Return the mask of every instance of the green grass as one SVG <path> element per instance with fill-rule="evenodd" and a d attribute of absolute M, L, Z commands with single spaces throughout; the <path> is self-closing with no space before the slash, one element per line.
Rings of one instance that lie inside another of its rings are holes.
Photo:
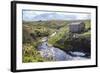
<path fill-rule="evenodd" d="M 59 29 L 60 31 L 58 32 L 61 32 L 57 34 L 55 39 L 55 37 L 50 38 L 51 40 L 52 41 L 50 41 L 53 45 L 55 41 L 57 41 L 63 37 L 63 35 L 65 32 L 66 31 L 65 28 L 64 29 L 60 27 L 64 27 L 65 25 L 66 22 L 64 21 L 60 21 L 60 23 L 65 23 L 60 25 L 58 24 L 59 20 L 58 22 L 54 21 L 43 21 L 41 22 L 23 22 L 23 59 L 22 59 L 24 63 L 33 62 L 38 62 L 49 61 L 47 60 L 51 61 L 48 59 L 46 59 L 42 57 L 41 56 L 37 49 L 37 47 L 41 42 L 41 38 L 50 36 L 50 35 Z M 55 40 L 52 40 L 53 38 Z"/>
<path fill-rule="evenodd" d="M 35 49 L 37 48 L 34 48 L 34 46 L 30 44 L 23 44 L 23 56 L 22 54 L 23 58 L 24 59 L 22 59 L 24 63 L 31 62 L 41 62 L 45 61 L 45 59 L 41 57 L 40 53 Z"/>
<path fill-rule="evenodd" d="M 48 43 L 53 45 L 54 44 L 58 41 L 62 39 L 66 33 L 67 31 L 68 33 L 68 28 L 66 27 L 64 27 L 59 30 L 57 32 L 54 36 L 49 38 L 48 41 Z"/>
<path fill-rule="evenodd" d="M 86 32 L 85 32 L 82 34 L 80 34 L 80 37 L 90 38 L 91 36 L 91 31 L 90 30 Z"/>
<path fill-rule="evenodd" d="M 85 31 L 81 33 L 78 33 L 79 37 L 80 38 L 74 39 L 73 37 L 73 33 L 71 33 L 70 34 L 69 29 L 67 24 L 70 22 L 66 21 L 45 21 L 37 22 L 39 21 L 35 22 L 23 22 L 23 59 L 22 59 L 24 63 L 33 62 L 38 62 L 51 61 L 48 59 L 46 59 L 42 57 L 41 56 L 38 50 L 37 51 L 37 46 L 41 43 L 41 39 L 44 37 L 48 37 L 48 43 L 52 45 L 53 46 L 66 51 L 68 50 L 72 50 L 73 46 L 72 44 L 75 42 L 80 44 L 83 40 L 84 39 L 90 38 L 91 34 L 91 25 L 90 20 L 83 21 L 85 22 Z M 54 36 L 50 37 L 50 35 L 51 35 L 55 32 L 57 33 Z M 89 45 L 88 46 L 89 48 Z"/>
<path fill-rule="evenodd" d="M 73 33 L 70 33 L 68 27 L 63 27 L 65 28 L 61 28 L 58 33 L 54 36 L 48 39 L 50 40 L 48 42 L 54 46 L 66 51 L 71 50 L 73 48 L 72 43 L 72 41 L 73 43 L 75 39 L 73 37 Z M 89 20 L 83 22 L 85 22 L 85 30 L 87 30 L 81 33 L 78 33 L 78 37 L 79 36 L 77 40 L 77 41 L 81 43 L 82 41 L 80 40 L 84 39 L 82 38 L 87 39 L 85 38 L 90 39 L 91 35 L 91 31 L 90 28 L 91 30 L 91 25 Z"/>

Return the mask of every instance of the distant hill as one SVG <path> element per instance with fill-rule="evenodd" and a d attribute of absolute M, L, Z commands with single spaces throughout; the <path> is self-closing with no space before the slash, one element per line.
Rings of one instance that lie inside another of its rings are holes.
<path fill-rule="evenodd" d="M 40 20 L 45 20 L 43 21 L 50 20 L 75 20 L 76 18 L 76 16 L 72 15 L 67 15 L 55 13 L 43 13 L 45 14 L 41 14 L 34 17 L 33 20 L 37 20 L 35 21 Z"/>

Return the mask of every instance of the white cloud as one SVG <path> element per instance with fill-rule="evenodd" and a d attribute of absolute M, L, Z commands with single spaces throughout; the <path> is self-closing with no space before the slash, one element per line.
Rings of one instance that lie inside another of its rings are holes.
<path fill-rule="evenodd" d="M 41 14 L 50 13 L 55 13 L 53 12 L 43 11 L 37 11 L 27 10 L 23 10 L 23 20 L 29 21 L 34 19 L 34 17 Z M 91 18 L 91 14 L 87 13 L 81 13 L 67 12 L 55 12 L 56 13 L 62 15 L 70 16 L 74 16 L 76 20 L 86 19 L 90 19 Z M 53 18 L 53 17 L 52 16 L 52 18 Z M 65 18 L 64 17 L 64 19 L 65 19 Z"/>
<path fill-rule="evenodd" d="M 69 12 L 67 13 L 60 13 L 58 14 L 63 14 L 67 16 L 67 15 L 71 15 L 72 17 L 72 15 L 76 17 L 76 19 L 90 19 L 91 18 L 91 14 L 89 13 L 78 13 L 70 12 L 72 13 Z"/>

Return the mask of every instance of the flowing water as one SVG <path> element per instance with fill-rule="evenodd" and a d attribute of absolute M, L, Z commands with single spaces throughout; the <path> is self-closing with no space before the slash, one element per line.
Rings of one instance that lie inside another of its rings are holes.
<path fill-rule="evenodd" d="M 68 53 L 58 48 L 52 46 L 48 46 L 47 40 L 43 42 L 38 46 L 38 50 L 39 50 L 42 57 L 47 58 L 52 58 L 50 59 L 56 61 L 60 61 L 73 60 L 78 60 L 89 59 L 84 55 L 87 55 L 83 52 L 75 51 L 69 51 Z"/>

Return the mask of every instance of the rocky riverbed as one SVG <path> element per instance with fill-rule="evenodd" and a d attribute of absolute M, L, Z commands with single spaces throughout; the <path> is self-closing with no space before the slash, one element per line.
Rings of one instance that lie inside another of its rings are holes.
<path fill-rule="evenodd" d="M 46 41 L 44 42 L 42 42 L 38 47 L 38 49 L 42 57 L 49 59 L 51 61 L 61 61 L 74 60 L 79 60 L 88 59 L 88 57 L 86 57 L 86 53 L 77 51 L 72 51 L 66 52 L 58 48 L 51 46 L 50 47 Z"/>

